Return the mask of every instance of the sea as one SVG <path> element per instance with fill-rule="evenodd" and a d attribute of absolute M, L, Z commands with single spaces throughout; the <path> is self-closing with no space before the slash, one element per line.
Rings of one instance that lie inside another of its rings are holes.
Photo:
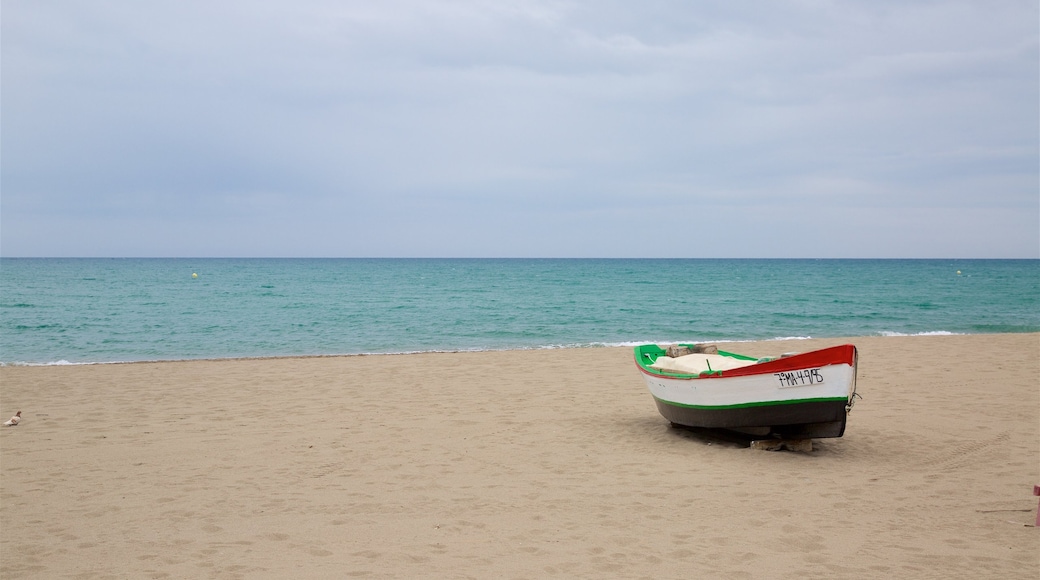
<path fill-rule="evenodd" d="M 117 259 L 1 258 L 0 263 L 0 365 L 44 365 L 267 357 L 601 347 L 674 342 L 789 340 L 832 337 L 1040 332 L 1040 260 L 702 259 L 258 259 L 127 258 Z"/>

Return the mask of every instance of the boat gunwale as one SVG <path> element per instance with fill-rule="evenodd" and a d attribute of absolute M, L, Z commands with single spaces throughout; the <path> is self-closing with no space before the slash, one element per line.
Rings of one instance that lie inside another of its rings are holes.
<path fill-rule="evenodd" d="M 657 344 L 644 344 L 634 348 L 634 362 L 641 372 L 651 376 L 672 380 L 719 379 L 754 376 L 812 368 L 846 364 L 855 369 L 857 364 L 857 351 L 854 345 L 846 344 L 820 349 L 728 370 L 712 371 L 698 374 L 692 373 L 679 373 L 654 369 L 640 359 L 641 349 L 651 346 L 661 349 Z M 758 360 L 751 357 L 719 350 L 720 355 L 741 360 Z"/>

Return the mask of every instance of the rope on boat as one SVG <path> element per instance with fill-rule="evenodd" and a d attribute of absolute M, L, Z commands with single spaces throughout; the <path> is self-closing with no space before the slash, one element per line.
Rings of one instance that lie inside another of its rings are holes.
<path fill-rule="evenodd" d="M 853 381 L 853 391 L 845 408 L 848 415 L 850 413 L 854 405 L 856 397 L 862 399 L 862 396 L 857 393 L 856 376 L 856 369 L 858 365 L 858 350 L 853 347 L 853 361 L 852 365 L 853 375 L 852 379 Z"/>
<path fill-rule="evenodd" d="M 854 405 L 855 399 L 862 399 L 861 395 L 854 391 L 851 396 L 848 403 L 845 407 L 846 413 L 850 413 Z"/>

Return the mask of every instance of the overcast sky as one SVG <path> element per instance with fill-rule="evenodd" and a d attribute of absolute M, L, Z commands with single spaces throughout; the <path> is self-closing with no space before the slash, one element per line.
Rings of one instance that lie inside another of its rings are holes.
<path fill-rule="evenodd" d="M 1040 257 L 1040 16 L 1037 1 L 795 1 L 487 2 L 379 1 L 88 1 L 3 0 L 0 155 L 0 252 L 3 256 L 664 257 Z"/>

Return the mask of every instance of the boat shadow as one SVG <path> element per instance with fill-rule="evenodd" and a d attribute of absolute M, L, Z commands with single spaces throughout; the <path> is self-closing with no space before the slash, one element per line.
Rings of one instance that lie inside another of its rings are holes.
<path fill-rule="evenodd" d="M 836 451 L 832 442 L 841 440 L 829 438 L 810 438 L 786 439 L 763 433 L 759 434 L 736 431 L 727 429 L 687 426 L 669 422 L 658 417 L 646 417 L 626 421 L 633 437 L 640 439 L 648 438 L 659 441 L 682 440 L 706 446 L 710 445 L 727 449 L 747 449 L 752 448 L 767 451 L 789 451 L 804 452 L 808 455 L 823 457 L 833 455 Z"/>
<path fill-rule="evenodd" d="M 672 423 L 666 428 L 668 435 L 707 445 L 714 445 L 732 449 L 754 449 L 773 452 L 778 451 L 794 452 L 798 455 L 820 457 L 833 456 L 836 450 L 831 446 L 833 438 L 819 438 L 785 439 L 769 435 L 755 434 L 717 428 L 693 427 Z"/>
<path fill-rule="evenodd" d="M 720 444 L 718 443 L 728 444 L 735 448 L 749 448 L 752 442 L 764 437 L 724 429 L 696 427 L 671 423 L 668 427 L 669 433 L 676 436 L 705 443 Z"/>
<path fill-rule="evenodd" d="M 704 445 L 716 445 L 736 449 L 750 447 L 752 441 L 761 438 L 728 430 L 685 426 L 680 424 L 670 423 L 658 416 L 652 417 L 648 416 L 626 421 L 633 437 L 640 439 L 648 438 L 662 441 L 680 439 Z"/>

